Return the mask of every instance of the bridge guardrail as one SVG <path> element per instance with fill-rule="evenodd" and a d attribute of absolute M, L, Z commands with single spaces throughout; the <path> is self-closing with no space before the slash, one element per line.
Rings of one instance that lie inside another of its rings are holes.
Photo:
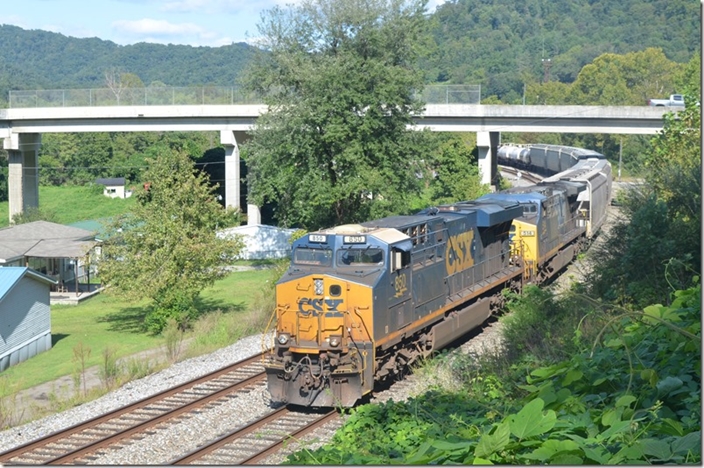
<path fill-rule="evenodd" d="M 263 99 L 259 96 L 245 92 L 241 87 L 154 87 L 113 89 L 107 88 L 36 90 L 10 90 L 8 103 L 10 108 L 69 107 L 173 105 L 208 105 L 263 104 Z M 429 85 L 418 96 L 428 104 L 480 104 L 481 85 Z"/>

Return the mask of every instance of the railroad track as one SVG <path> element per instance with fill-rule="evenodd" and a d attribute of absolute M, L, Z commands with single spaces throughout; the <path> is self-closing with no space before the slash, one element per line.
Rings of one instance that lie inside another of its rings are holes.
<path fill-rule="evenodd" d="M 268 457 L 282 449 L 288 442 L 301 440 L 304 436 L 325 425 L 332 422 L 341 422 L 340 416 L 336 410 L 297 412 L 283 406 L 263 416 L 256 420 L 221 437 L 214 441 L 170 462 L 169 465 L 187 465 L 191 464 L 208 465 L 254 465 L 262 462 Z"/>
<path fill-rule="evenodd" d="M 0 454 L 0 464 L 14 465 L 39 464 L 89 464 L 91 460 L 97 458 L 96 454 L 111 447 L 119 447 L 129 442 L 130 438 L 138 439 L 144 437 L 160 425 L 177 423 L 184 417 L 210 404 L 217 404 L 218 400 L 230 398 L 238 392 L 244 391 L 263 382 L 265 378 L 261 355 L 256 355 L 134 403 L 20 446 Z"/>
<path fill-rule="evenodd" d="M 500 172 L 501 172 L 517 177 L 520 171 L 521 176 L 520 178 L 524 181 L 531 184 L 536 184 L 542 181 L 541 177 L 535 174 L 509 166 L 500 165 Z"/>

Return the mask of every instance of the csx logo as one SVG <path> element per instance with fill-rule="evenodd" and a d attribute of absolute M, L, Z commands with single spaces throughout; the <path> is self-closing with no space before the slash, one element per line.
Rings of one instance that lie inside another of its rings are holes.
<path fill-rule="evenodd" d="M 474 263 L 471 250 L 474 236 L 474 231 L 471 230 L 449 237 L 446 248 L 446 266 L 447 274 L 450 275 L 471 267 Z"/>
<path fill-rule="evenodd" d="M 301 315 L 317 317 L 324 313 L 325 317 L 343 317 L 342 312 L 338 311 L 337 308 L 343 301 L 342 299 L 321 299 L 301 298 L 298 303 L 298 310 Z M 327 313 L 324 309 L 324 305 L 327 310 Z"/>

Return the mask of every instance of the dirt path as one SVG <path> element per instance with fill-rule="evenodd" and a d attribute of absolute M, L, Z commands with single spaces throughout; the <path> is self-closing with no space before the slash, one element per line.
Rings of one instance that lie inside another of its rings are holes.
<path fill-rule="evenodd" d="M 6 397 L 0 409 L 0 416 L 15 426 L 52 413 L 57 404 L 68 401 L 80 391 L 84 385 L 83 378 L 81 382 L 81 389 L 75 388 L 73 376 L 69 375 L 20 391 L 12 397 Z M 151 367 L 157 367 L 168 362 L 166 349 L 163 347 L 147 350 L 122 358 L 118 360 L 118 365 L 133 360 L 149 363 Z M 105 386 L 100 376 L 100 366 L 94 366 L 87 369 L 85 373 L 85 389 L 89 392 Z"/>

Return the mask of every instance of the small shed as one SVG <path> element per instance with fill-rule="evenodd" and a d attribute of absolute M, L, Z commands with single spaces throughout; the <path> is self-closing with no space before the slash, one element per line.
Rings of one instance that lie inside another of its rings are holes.
<path fill-rule="evenodd" d="M 248 225 L 229 228 L 219 232 L 219 236 L 240 235 L 245 245 L 244 249 L 240 256 L 243 259 L 252 260 L 284 258 L 289 256 L 291 247 L 289 241 L 296 229 L 287 229 L 266 225 L 257 224 L 255 225 Z"/>
<path fill-rule="evenodd" d="M 132 195 L 132 191 L 125 188 L 126 181 L 124 177 L 117 178 L 99 178 L 95 180 L 96 184 L 105 186 L 103 193 L 106 196 L 112 198 L 127 198 Z"/>
<path fill-rule="evenodd" d="M 50 286 L 57 282 L 27 267 L 2 267 L 0 271 L 0 372 L 13 365 L 17 364 L 51 348 Z"/>

